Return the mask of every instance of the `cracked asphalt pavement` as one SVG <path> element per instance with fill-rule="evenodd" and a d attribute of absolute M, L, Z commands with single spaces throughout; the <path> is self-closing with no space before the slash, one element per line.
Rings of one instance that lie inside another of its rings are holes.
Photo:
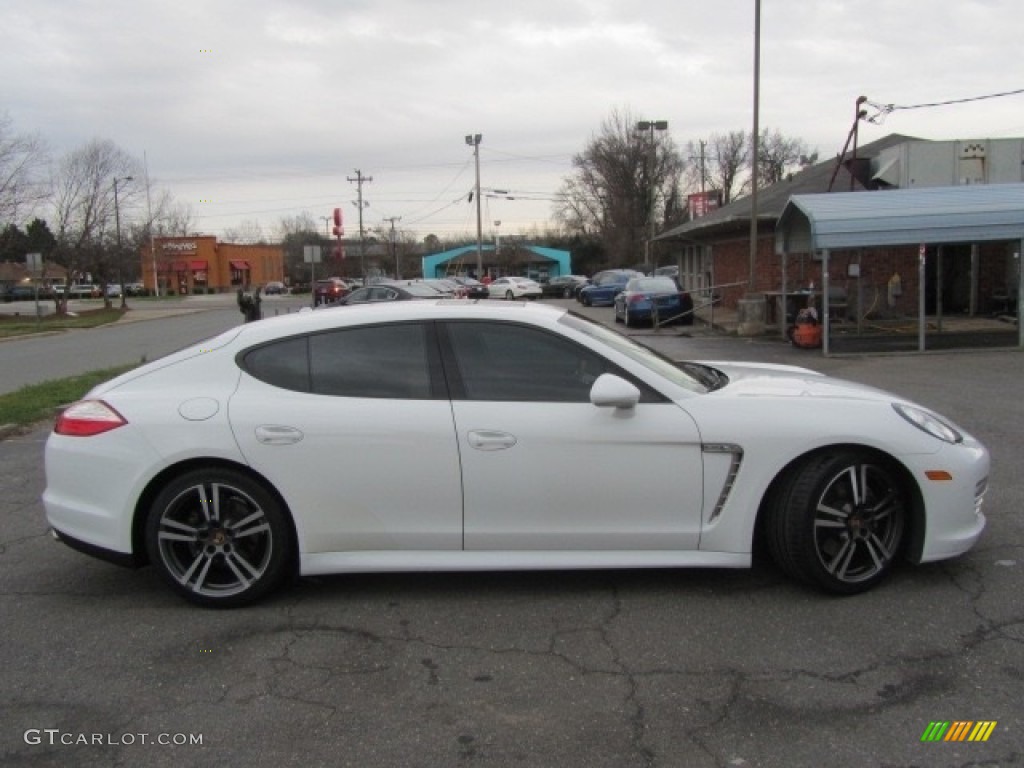
<path fill-rule="evenodd" d="M 793 584 L 762 558 L 751 571 L 659 571 L 361 575 L 308 578 L 252 608 L 230 611 L 198 610 L 170 594 L 152 570 L 131 571 L 90 559 L 50 540 L 40 501 L 45 426 L 0 443 L 0 764 L 7 766 L 547 766 L 599 768 L 778 766 L 1008 766 L 1024 764 L 1024 570 L 1021 376 L 1024 359 L 1019 351 L 827 359 L 777 343 L 671 333 L 643 339 L 677 357 L 793 362 L 890 389 L 944 412 L 984 441 L 994 456 L 986 533 L 974 551 L 952 562 L 898 569 L 889 582 L 864 596 L 834 599 Z M 987 742 L 921 742 L 931 721 L 997 721 Z"/>

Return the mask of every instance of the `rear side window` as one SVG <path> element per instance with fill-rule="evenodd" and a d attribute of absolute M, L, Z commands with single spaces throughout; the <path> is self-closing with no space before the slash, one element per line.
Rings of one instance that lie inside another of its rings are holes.
<path fill-rule="evenodd" d="M 362 328 L 348 329 L 310 336 L 310 364 L 313 392 L 319 394 L 352 397 L 427 399 L 431 398 L 431 383 L 428 360 L 425 327 L 418 324 L 395 324 Z"/>
<path fill-rule="evenodd" d="M 310 379 L 307 337 L 302 336 L 275 342 L 252 350 L 245 354 L 243 366 L 248 373 L 263 382 L 286 389 L 304 392 L 310 391 Z"/>
<path fill-rule="evenodd" d="M 277 341 L 253 349 L 244 355 L 242 366 L 250 375 L 268 384 L 290 390 L 343 397 L 417 399 L 432 398 L 431 376 L 426 325 L 410 323 L 344 329 Z"/>

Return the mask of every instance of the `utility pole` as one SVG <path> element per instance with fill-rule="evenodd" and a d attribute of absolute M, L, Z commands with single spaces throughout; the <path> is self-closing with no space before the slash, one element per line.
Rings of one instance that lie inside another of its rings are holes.
<path fill-rule="evenodd" d="M 361 170 L 355 169 L 356 177 L 347 177 L 347 181 L 356 183 L 358 199 L 352 203 L 357 206 L 359 219 L 360 266 L 361 274 L 365 284 L 366 273 L 365 264 L 365 250 L 363 220 L 363 209 L 369 206 L 368 202 L 364 203 L 362 191 L 363 184 L 374 180 L 371 176 L 363 176 Z"/>
<path fill-rule="evenodd" d="M 403 218 L 398 216 L 391 217 L 385 218 L 382 221 L 390 223 L 391 227 L 390 240 L 391 244 L 392 256 L 395 266 L 395 279 L 401 279 L 399 262 L 397 254 L 395 224 Z"/>
<path fill-rule="evenodd" d="M 476 279 L 480 279 L 483 275 L 482 254 L 482 221 L 480 187 L 480 177 L 479 148 L 482 138 L 482 134 L 465 135 L 465 141 L 467 145 L 474 147 L 475 169 L 475 186 L 476 208 L 477 230 L 477 244 L 476 248 L 477 260 L 477 268 Z"/>
<path fill-rule="evenodd" d="M 651 245 L 655 235 L 655 227 L 654 210 L 656 193 L 654 178 L 656 174 L 656 155 L 655 131 L 665 131 L 668 127 L 668 121 L 639 121 L 636 126 L 638 131 L 649 131 L 648 153 L 645 159 L 645 171 L 648 199 L 645 206 L 648 229 L 644 252 L 645 268 L 651 269 L 652 274 L 656 265 L 651 263 Z"/>
<path fill-rule="evenodd" d="M 756 268 L 758 225 L 758 201 L 760 136 L 759 131 L 760 85 L 760 38 L 761 16 L 761 0 L 755 0 L 754 56 L 753 71 L 754 76 L 753 91 L 753 115 L 751 177 L 751 206 L 749 260 L 748 295 L 753 294 L 756 283 Z"/>

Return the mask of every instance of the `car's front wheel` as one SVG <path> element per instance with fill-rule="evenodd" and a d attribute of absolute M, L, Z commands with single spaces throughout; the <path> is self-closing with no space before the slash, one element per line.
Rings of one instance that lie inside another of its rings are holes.
<path fill-rule="evenodd" d="M 908 497 L 904 486 L 894 469 L 884 460 L 871 454 L 848 450 L 815 455 L 791 472 L 778 489 L 770 509 L 766 530 L 770 551 L 781 568 L 792 576 L 833 593 L 854 594 L 869 589 L 887 576 L 900 550 L 908 517 Z"/>
<path fill-rule="evenodd" d="M 277 587 L 290 575 L 294 548 L 290 523 L 280 501 L 261 484 L 244 474 L 224 467 L 190 471 L 170 481 L 155 498 L 147 519 L 145 539 L 150 560 L 173 589 L 193 602 L 207 606 L 234 607 L 253 602 Z"/>
<path fill-rule="evenodd" d="M 505 299 L 509 301 L 513 301 L 515 297 L 513 291 L 509 290 L 507 290 L 505 295 Z"/>

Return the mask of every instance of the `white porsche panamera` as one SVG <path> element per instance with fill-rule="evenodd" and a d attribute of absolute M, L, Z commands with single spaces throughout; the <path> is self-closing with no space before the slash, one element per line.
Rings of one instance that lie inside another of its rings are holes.
<path fill-rule="evenodd" d="M 765 365 L 674 363 L 606 328 L 552 305 L 442 301 L 391 303 L 284 316 L 241 326 L 100 385 L 62 412 L 46 445 L 45 510 L 56 536 L 77 549 L 118 562 L 155 565 L 172 588 L 200 605 L 233 606 L 254 601 L 297 574 L 393 571 L 749 566 L 755 540 L 762 540 L 785 573 L 825 590 L 848 595 L 882 581 L 899 557 L 922 563 L 967 552 L 981 534 L 990 456 L 980 443 L 939 415 L 888 393 L 799 368 Z"/>

